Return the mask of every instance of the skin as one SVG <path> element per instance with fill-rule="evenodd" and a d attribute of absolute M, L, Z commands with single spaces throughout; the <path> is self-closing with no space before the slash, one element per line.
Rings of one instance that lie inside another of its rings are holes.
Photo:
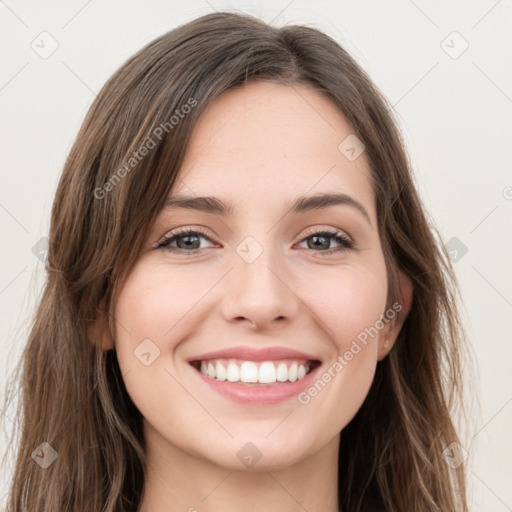
<path fill-rule="evenodd" d="M 141 510 L 145 512 L 192 511 L 294 511 L 299 509 L 337 511 L 337 458 L 340 434 L 362 405 L 371 385 L 377 363 L 389 353 L 410 307 L 410 285 L 402 278 L 402 290 L 407 299 L 396 324 L 386 324 L 306 406 L 293 397 L 275 405 L 259 406 L 236 403 L 208 388 L 186 360 L 200 353 L 242 345 L 258 348 L 280 346 L 307 352 L 322 361 L 321 376 L 366 328 L 373 325 L 386 312 L 387 282 L 385 262 L 377 229 L 375 200 L 369 179 L 369 167 L 364 153 L 352 163 L 337 149 L 341 141 L 354 132 L 334 104 L 305 85 L 289 86 L 259 82 L 228 91 L 206 110 L 195 130 L 172 195 L 214 196 L 233 203 L 236 213 L 227 217 L 185 209 L 162 210 L 137 262 L 122 288 L 115 306 L 116 340 L 105 340 L 104 349 L 115 347 L 127 391 L 143 416 L 148 459 L 148 471 Z M 324 192 L 344 192 L 359 202 L 367 212 L 370 220 L 348 204 L 300 214 L 288 213 L 288 205 L 297 196 Z M 170 232 L 181 227 L 203 228 L 209 238 L 200 238 L 202 251 L 192 256 L 155 247 Z M 341 246 L 334 238 L 326 238 L 327 249 L 315 247 L 310 237 L 328 227 L 342 232 L 354 242 L 355 248 L 322 255 L 322 251 Z M 264 251 L 253 263 L 247 263 L 235 250 L 248 235 L 254 238 Z M 147 367 L 133 355 L 143 339 L 151 339 L 161 354 Z M 236 454 L 249 441 L 263 454 L 254 467 L 246 468 Z"/>

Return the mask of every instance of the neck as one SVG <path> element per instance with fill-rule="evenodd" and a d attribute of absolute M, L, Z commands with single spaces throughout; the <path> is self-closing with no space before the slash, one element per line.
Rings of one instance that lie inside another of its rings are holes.
<path fill-rule="evenodd" d="M 171 444 L 144 422 L 147 460 L 147 469 L 140 512 L 169 512 L 173 511 L 196 512 L 233 512 L 243 510 L 264 510 L 268 512 L 295 512 L 299 510 L 321 510 L 325 512 L 338 512 L 337 479 L 339 439 L 339 434 L 319 451 L 302 459 L 294 465 L 278 469 L 266 470 L 264 466 L 243 471 L 217 466 L 213 462 L 186 452 Z"/>

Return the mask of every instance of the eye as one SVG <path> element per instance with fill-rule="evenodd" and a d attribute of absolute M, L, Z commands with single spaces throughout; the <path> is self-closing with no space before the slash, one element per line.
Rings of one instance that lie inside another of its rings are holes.
<path fill-rule="evenodd" d="M 212 241 L 207 235 L 197 228 L 193 230 L 189 228 L 178 230 L 173 232 L 168 235 L 158 244 L 156 248 L 161 248 L 171 252 L 178 252 L 194 254 L 201 252 L 205 248 L 201 246 L 201 239 Z"/>
<path fill-rule="evenodd" d="M 337 252 L 345 251 L 353 248 L 354 246 L 353 242 L 342 232 L 337 230 L 322 230 L 322 231 L 313 233 L 301 241 L 300 244 L 311 240 L 312 242 L 307 244 L 309 249 L 312 249 L 321 254 L 321 256 L 328 255 Z M 340 245 L 334 248 L 330 248 L 331 242 L 330 238 Z M 314 249 L 324 249 L 322 248 L 328 249 L 319 251 Z"/>
<path fill-rule="evenodd" d="M 192 255 L 202 252 L 205 247 L 201 247 L 201 239 L 212 242 L 212 239 L 205 233 L 199 229 L 194 229 L 186 228 L 169 233 L 157 246 L 157 249 L 161 248 L 167 251 L 177 253 L 188 253 Z M 301 244 L 310 240 L 307 248 L 320 253 L 322 256 L 351 249 L 355 246 L 353 243 L 343 232 L 336 230 L 324 230 L 310 234 L 300 242 Z M 331 239 L 337 243 L 339 247 L 330 248 L 331 244 Z"/>

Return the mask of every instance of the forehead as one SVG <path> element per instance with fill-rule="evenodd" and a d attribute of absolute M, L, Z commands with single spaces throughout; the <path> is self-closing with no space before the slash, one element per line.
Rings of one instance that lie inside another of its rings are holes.
<path fill-rule="evenodd" d="M 229 90 L 206 108 L 194 129 L 180 173 L 171 194 L 206 195 L 222 197 L 232 202 L 263 206 L 263 202 L 277 204 L 299 195 L 327 192 L 338 192 L 356 196 L 358 201 L 365 204 L 371 216 L 375 217 L 373 193 L 369 178 L 369 167 L 364 153 L 353 161 L 349 160 L 339 148 L 340 143 L 353 134 L 353 130 L 335 104 L 318 92 L 303 84 L 284 85 L 265 82 L 250 82 L 244 86 Z"/>

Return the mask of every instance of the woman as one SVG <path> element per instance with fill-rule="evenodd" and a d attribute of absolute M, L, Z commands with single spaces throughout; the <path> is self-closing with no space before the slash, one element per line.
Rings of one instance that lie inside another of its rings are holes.
<path fill-rule="evenodd" d="M 438 245 L 413 183 L 403 145 L 384 99 L 351 57 L 333 40 L 315 29 L 299 26 L 275 28 L 244 14 L 216 13 L 196 19 L 156 39 L 130 59 L 111 77 L 92 105 L 67 160 L 54 201 L 49 238 L 48 277 L 22 361 L 21 439 L 9 501 L 10 511 L 102 511 L 219 510 L 428 511 L 467 510 L 464 465 L 457 454 L 458 438 L 450 416 L 453 399 L 460 398 L 462 331 L 455 304 L 456 287 L 453 272 Z"/>

